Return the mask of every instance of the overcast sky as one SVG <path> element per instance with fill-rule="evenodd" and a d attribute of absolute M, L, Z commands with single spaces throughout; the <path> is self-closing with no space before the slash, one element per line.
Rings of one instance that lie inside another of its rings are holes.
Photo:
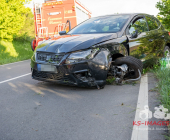
<path fill-rule="evenodd" d="M 93 17 L 96 16 L 104 15 L 118 13 L 146 13 L 152 15 L 157 15 L 159 11 L 155 6 L 156 4 L 159 0 L 78 0 L 81 2 L 92 12 L 92 15 Z M 41 2 L 44 0 L 34 0 L 34 2 Z M 32 7 L 32 3 L 28 6 L 31 7 Z"/>

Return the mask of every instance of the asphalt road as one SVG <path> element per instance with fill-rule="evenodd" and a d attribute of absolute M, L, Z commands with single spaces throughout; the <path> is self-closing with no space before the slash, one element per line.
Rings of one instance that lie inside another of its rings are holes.
<path fill-rule="evenodd" d="M 139 92 L 140 82 L 134 85 L 128 84 L 122 86 L 114 85 L 107 85 L 104 89 L 100 90 L 89 88 L 83 88 L 59 85 L 51 83 L 36 81 L 31 78 L 30 60 L 22 62 L 1 66 L 0 67 L 0 140 L 72 140 L 130 140 L 131 138 L 132 132 Z M 149 139 L 163 139 L 161 130 L 158 137 L 158 131 L 153 131 L 149 133 Z M 152 92 L 151 98 L 154 99 L 149 102 L 152 106 L 157 105 L 156 95 Z M 10 80 L 9 79 L 24 75 L 29 73 L 29 75 Z M 155 87 L 154 86 L 152 77 L 151 82 L 151 88 Z"/>

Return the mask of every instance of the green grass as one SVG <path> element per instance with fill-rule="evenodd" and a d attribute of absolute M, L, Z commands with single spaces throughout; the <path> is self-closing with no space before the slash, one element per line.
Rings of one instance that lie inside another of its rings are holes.
<path fill-rule="evenodd" d="M 168 68 L 162 69 L 159 67 L 158 69 L 154 70 L 154 72 L 158 81 L 156 88 L 153 90 L 157 90 L 160 95 L 159 94 L 159 98 L 162 106 L 163 105 L 166 109 L 167 108 L 170 113 L 170 69 Z M 170 131 L 168 131 L 166 135 L 165 133 L 165 138 L 168 140 L 170 140 Z M 170 130 L 170 125 L 168 127 Z"/>
<path fill-rule="evenodd" d="M 22 41 L 18 40 L 9 41 L 5 40 L 0 40 L 0 65 L 1 65 L 14 62 L 30 59 L 33 53 L 33 51 L 31 49 L 31 43 L 28 41 L 20 40 Z"/>
<path fill-rule="evenodd" d="M 106 82 L 108 85 L 112 85 L 115 81 L 115 77 L 111 76 L 109 76 L 106 80 Z"/>
<path fill-rule="evenodd" d="M 167 68 L 165 69 L 158 68 L 158 69 L 154 71 L 155 74 L 158 80 L 158 84 L 157 86 L 158 92 L 159 90 L 161 104 L 170 111 L 170 69 Z"/>

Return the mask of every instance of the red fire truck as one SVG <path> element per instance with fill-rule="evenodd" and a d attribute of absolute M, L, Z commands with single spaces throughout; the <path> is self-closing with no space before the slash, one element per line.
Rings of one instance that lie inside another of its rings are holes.
<path fill-rule="evenodd" d="M 66 32 L 67 32 L 78 24 L 87 19 L 91 17 L 91 13 L 82 3 L 77 0 L 45 0 L 44 3 L 38 3 L 40 4 L 34 3 L 33 12 L 34 10 L 35 30 L 35 39 L 32 41 L 31 46 L 33 51 L 38 45 L 41 41 L 58 36 L 60 31 L 66 30 Z"/>

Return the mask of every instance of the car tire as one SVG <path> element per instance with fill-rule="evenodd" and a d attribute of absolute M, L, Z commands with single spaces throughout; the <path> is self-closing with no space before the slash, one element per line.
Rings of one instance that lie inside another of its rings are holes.
<path fill-rule="evenodd" d="M 165 46 L 164 51 L 163 57 L 168 58 L 170 58 L 170 47 L 169 46 Z M 168 53 L 166 55 L 166 50 Z"/>
<path fill-rule="evenodd" d="M 130 79 L 134 79 L 139 77 L 140 75 L 138 69 L 139 69 L 142 74 L 143 66 L 143 64 L 141 60 L 138 59 L 131 56 L 125 56 L 127 57 L 122 57 L 118 58 L 114 61 L 114 65 L 119 65 L 126 64 L 128 66 L 129 70 L 133 70 L 134 72 L 133 76 L 130 77 Z"/>

